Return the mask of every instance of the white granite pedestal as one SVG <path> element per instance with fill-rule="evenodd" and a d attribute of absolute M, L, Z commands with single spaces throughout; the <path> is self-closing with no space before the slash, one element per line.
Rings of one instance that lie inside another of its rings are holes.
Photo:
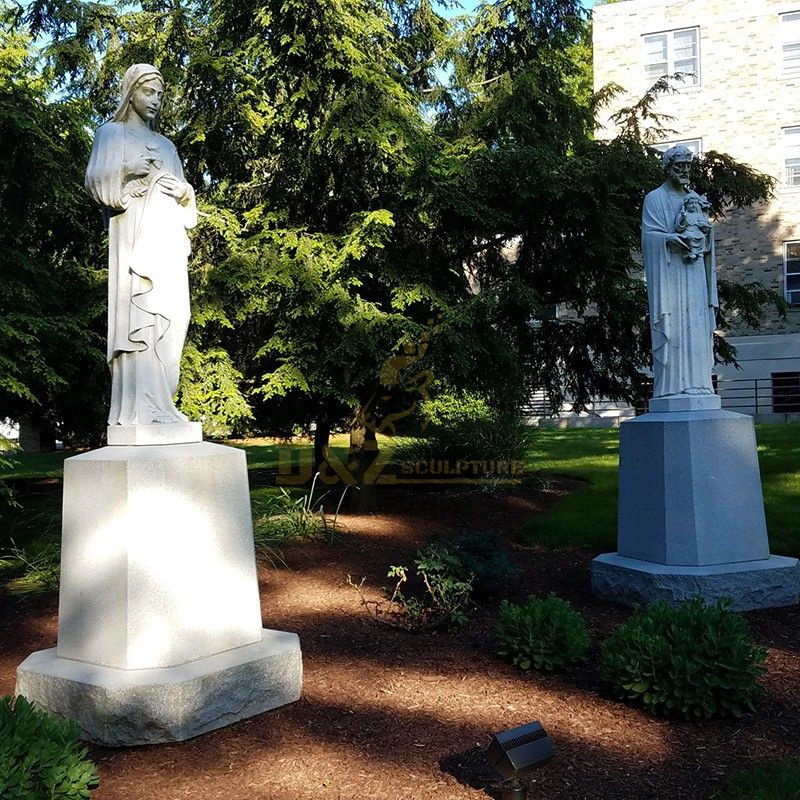
<path fill-rule="evenodd" d="M 620 436 L 618 552 L 600 555 L 592 564 L 592 589 L 598 595 L 627 604 L 665 600 L 673 605 L 699 595 L 710 602 L 722 597 L 730 597 L 734 611 L 792 605 L 800 602 L 800 567 L 796 559 L 770 555 L 768 543 L 752 417 L 719 409 L 719 397 L 711 396 L 681 398 L 681 410 L 657 410 L 621 424 Z M 670 408 L 669 399 L 663 399 L 660 406 Z M 660 409 L 656 400 L 650 406 Z"/>
<path fill-rule="evenodd" d="M 299 699 L 303 671 L 297 635 L 262 629 L 245 455 L 241 450 L 202 442 L 154 446 L 110 446 L 65 460 L 58 648 L 32 654 L 17 670 L 17 691 L 50 712 L 78 721 L 86 739 L 111 746 L 161 742 L 185 739 Z"/>

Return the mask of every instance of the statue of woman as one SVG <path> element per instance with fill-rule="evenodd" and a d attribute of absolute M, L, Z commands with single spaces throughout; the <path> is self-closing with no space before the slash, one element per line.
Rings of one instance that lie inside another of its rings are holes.
<path fill-rule="evenodd" d="M 194 191 L 185 180 L 175 145 L 156 131 L 164 90 L 164 80 L 158 69 L 145 63 L 129 67 L 123 79 L 121 101 L 111 120 L 97 130 L 86 174 L 86 190 L 103 209 L 109 232 L 108 338 L 107 359 L 113 376 L 109 425 L 130 426 L 184 422 L 188 419 L 175 407 L 172 398 L 177 389 L 180 360 L 190 317 L 187 263 L 191 247 L 186 232 L 197 223 Z"/>
<path fill-rule="evenodd" d="M 661 159 L 666 181 L 646 196 L 642 215 L 642 249 L 647 285 L 653 350 L 654 398 L 682 395 L 713 395 L 712 372 L 714 363 L 713 340 L 718 303 L 713 240 L 713 233 L 709 226 L 707 244 L 693 257 L 691 237 L 676 231 L 676 222 L 688 196 L 689 169 L 693 155 L 685 146 L 678 145 L 666 151 Z"/>

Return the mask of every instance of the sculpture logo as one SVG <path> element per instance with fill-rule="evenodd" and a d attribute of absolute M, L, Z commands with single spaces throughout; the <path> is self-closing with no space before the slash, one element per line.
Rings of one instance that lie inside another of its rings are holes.
<path fill-rule="evenodd" d="M 380 371 L 380 386 L 354 416 L 350 423 L 353 428 L 371 432 L 374 436 L 364 440 L 363 449 L 369 456 L 369 463 L 362 475 L 357 464 L 345 462 L 330 447 L 326 448 L 324 459 L 317 472 L 318 479 L 324 484 L 366 485 L 375 484 L 391 485 L 443 483 L 450 484 L 519 484 L 525 469 L 522 462 L 505 459 L 415 459 L 396 462 L 394 458 L 400 448 L 392 439 L 398 433 L 396 424 L 415 413 L 422 402 L 430 399 L 429 388 L 435 379 L 431 369 L 409 370 L 425 356 L 437 328 L 431 320 L 419 342 L 403 346 L 403 352 L 386 360 Z M 313 453 L 308 448 L 278 447 L 278 485 L 304 485 L 314 477 Z M 379 410 L 382 404 L 391 402 L 398 391 L 411 397 L 411 402 L 399 410 L 381 414 Z M 387 435 L 379 449 L 375 438 L 378 433 Z M 424 422 L 421 431 L 428 425 Z"/>

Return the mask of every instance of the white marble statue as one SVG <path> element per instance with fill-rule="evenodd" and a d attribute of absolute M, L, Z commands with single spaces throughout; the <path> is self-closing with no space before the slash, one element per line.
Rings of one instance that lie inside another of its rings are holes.
<path fill-rule="evenodd" d="M 197 222 L 193 188 L 185 181 L 175 145 L 156 131 L 165 85 L 159 69 L 145 63 L 129 67 L 123 79 L 121 101 L 111 120 L 97 130 L 86 174 L 86 190 L 104 209 L 109 231 L 108 340 L 107 356 L 112 375 L 112 395 L 108 422 L 110 426 L 131 426 L 186 422 L 187 418 L 175 407 L 172 398 L 177 388 L 180 360 L 190 317 L 187 266 L 190 246 L 186 231 Z"/>
<path fill-rule="evenodd" d="M 654 398 L 682 395 L 712 395 L 713 341 L 716 308 L 718 304 L 713 237 L 713 232 L 704 209 L 705 199 L 688 190 L 690 165 L 693 155 L 686 147 L 678 145 L 663 153 L 662 162 L 666 178 L 665 182 L 646 196 L 642 215 L 642 248 L 648 295 L 653 350 Z"/>

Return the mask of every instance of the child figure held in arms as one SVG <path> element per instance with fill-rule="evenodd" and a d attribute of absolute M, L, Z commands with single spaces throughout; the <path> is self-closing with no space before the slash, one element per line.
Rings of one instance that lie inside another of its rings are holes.
<path fill-rule="evenodd" d="M 684 261 L 693 262 L 703 258 L 704 254 L 710 251 L 711 247 L 710 237 L 711 231 L 711 225 L 707 214 L 710 204 L 706 198 L 693 191 L 689 191 L 684 200 L 675 222 L 675 232 L 680 233 L 689 250 L 683 254 Z"/>

